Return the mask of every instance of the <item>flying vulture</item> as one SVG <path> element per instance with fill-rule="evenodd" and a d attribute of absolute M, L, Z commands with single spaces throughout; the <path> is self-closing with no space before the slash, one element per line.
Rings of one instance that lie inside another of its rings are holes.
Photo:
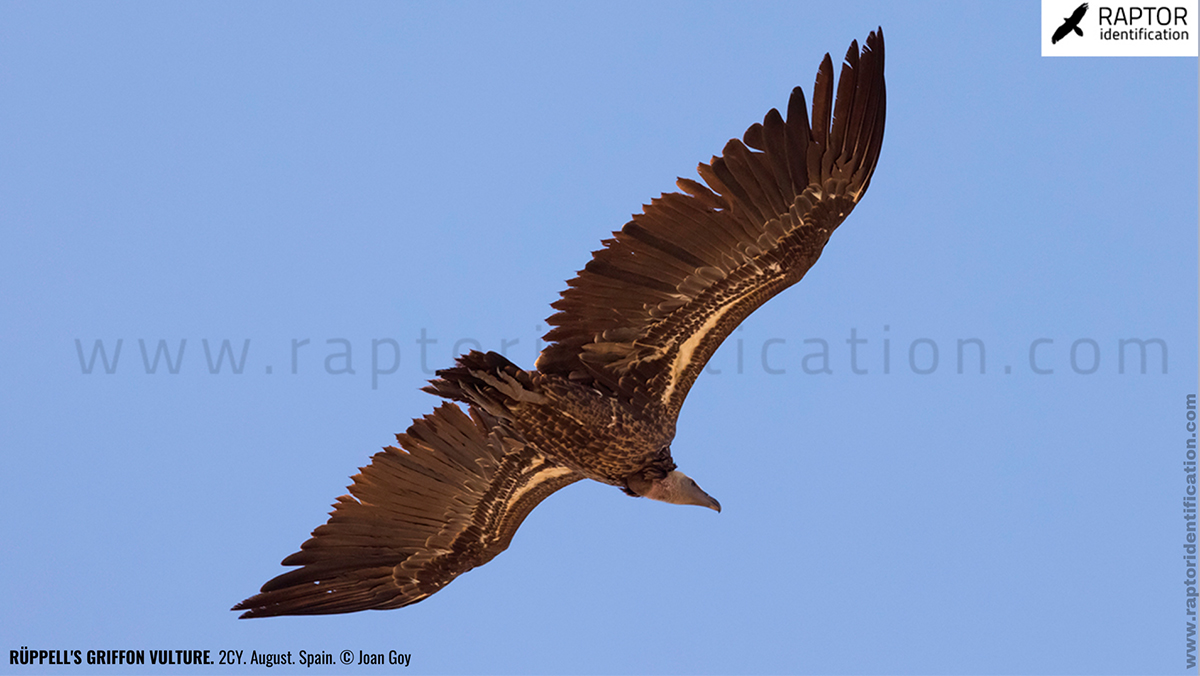
<path fill-rule="evenodd" d="M 557 490 L 586 478 L 615 486 L 629 495 L 720 510 L 720 504 L 677 468 L 670 450 L 678 415 L 690 387 L 718 346 L 756 308 L 803 277 L 817 260 L 834 229 L 848 216 L 867 189 L 881 149 L 885 116 L 884 42 L 881 28 L 869 35 L 861 51 L 856 41 L 850 44 L 835 92 L 833 64 L 827 53 L 816 74 L 810 120 L 801 88 L 792 90 L 785 118 L 775 108 L 698 171 L 705 184 L 681 177 L 676 184 L 684 192 L 661 195 L 609 239 L 555 302 L 545 348 L 530 372 L 494 352 L 470 351 L 424 389 L 447 400 L 396 438 L 399 444 L 376 454 L 335 504 L 329 520 L 281 564 L 298 567 L 268 581 L 258 593 L 233 607 L 247 617 L 340 613 L 407 606 L 427 598 L 470 569 L 485 564 L 508 547 L 516 530 L 532 509 Z"/>
<path fill-rule="evenodd" d="M 1064 23 L 1057 28 L 1052 37 L 1052 44 L 1055 44 L 1073 31 L 1080 36 L 1085 35 L 1079 25 L 1088 8 L 1088 3 L 1085 2 L 1078 7 L 1076 9 L 1070 17 L 1064 18 Z"/>

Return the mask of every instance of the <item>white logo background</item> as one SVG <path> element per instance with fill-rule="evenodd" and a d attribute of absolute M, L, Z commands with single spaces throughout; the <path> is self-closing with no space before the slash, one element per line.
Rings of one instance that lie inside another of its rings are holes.
<path fill-rule="evenodd" d="M 1041 43 L 1041 56 L 1197 56 L 1200 16 L 1197 12 L 1197 0 L 1160 0 L 1119 2 L 1087 0 L 1088 10 L 1077 25 L 1084 35 L 1069 32 L 1056 43 L 1052 43 L 1053 34 L 1083 4 L 1083 0 L 1042 0 Z M 1157 39 L 1163 35 L 1186 36 L 1181 39 Z"/>

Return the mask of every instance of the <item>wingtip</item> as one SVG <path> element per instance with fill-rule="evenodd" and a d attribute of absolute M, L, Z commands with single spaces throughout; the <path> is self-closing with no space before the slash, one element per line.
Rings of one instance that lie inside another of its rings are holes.
<path fill-rule="evenodd" d="M 256 617 L 253 607 L 246 604 L 251 599 L 247 599 L 232 606 L 229 610 L 233 612 L 242 611 L 240 615 L 238 615 L 237 619 L 248 619 Z"/>
<path fill-rule="evenodd" d="M 863 55 L 870 53 L 877 54 L 880 58 L 883 55 L 885 43 L 882 27 L 878 26 L 875 30 L 870 32 L 867 38 L 864 42 L 862 51 Z"/>
<path fill-rule="evenodd" d="M 884 37 L 882 27 L 878 27 L 871 31 L 863 42 L 860 53 L 861 58 L 871 55 L 881 58 L 884 50 Z"/>

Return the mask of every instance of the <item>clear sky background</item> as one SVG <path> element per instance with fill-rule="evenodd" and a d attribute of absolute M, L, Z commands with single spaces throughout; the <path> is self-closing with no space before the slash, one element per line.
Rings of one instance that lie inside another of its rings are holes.
<path fill-rule="evenodd" d="M 1041 58 L 1039 3 L 596 3 L 592 4 L 2 3 L 0 13 L 0 673 L 138 673 L 156 668 L 11 667 L 10 649 L 221 649 L 268 652 L 397 651 L 413 655 L 406 673 L 1185 673 L 1184 399 L 1197 385 L 1197 60 L 1182 58 Z M 684 407 L 673 449 L 678 464 L 724 505 L 724 513 L 636 500 L 592 481 L 565 488 L 532 513 L 507 552 L 418 605 L 396 611 L 240 622 L 228 608 L 274 577 L 373 453 L 436 404 L 418 386 L 470 346 L 499 350 L 531 369 L 550 303 L 608 233 L 787 97 L 795 84 L 810 90 L 818 62 L 881 24 L 887 39 L 888 120 L 883 152 L 869 192 L 804 280 L 753 315 L 714 358 Z M 225 340 L 243 366 L 211 373 L 204 341 L 214 362 Z M 274 668 L 271 673 L 383 673 L 382 668 Z M 263 673 L 246 667 L 171 668 L 168 673 Z M 161 340 L 177 365 L 148 373 Z M 111 363 L 86 370 L 98 339 Z M 1137 346 L 1119 341 L 1151 338 L 1144 375 Z M 818 371 L 824 340 L 830 374 Z"/>

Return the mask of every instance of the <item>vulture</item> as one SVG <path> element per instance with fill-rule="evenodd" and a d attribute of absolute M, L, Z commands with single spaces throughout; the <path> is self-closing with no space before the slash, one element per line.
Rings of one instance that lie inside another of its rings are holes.
<path fill-rule="evenodd" d="M 880 154 L 885 118 L 884 39 L 879 28 L 862 45 L 851 42 L 835 88 L 833 63 L 827 53 L 816 74 L 810 118 L 802 88 L 792 89 L 785 116 L 773 109 L 697 172 L 703 181 L 679 178 L 679 190 L 655 199 L 603 244 L 557 299 L 535 370 L 524 370 L 498 353 L 471 351 L 423 388 L 445 400 L 370 460 L 321 526 L 282 565 L 296 567 L 266 582 L 259 593 L 235 605 L 243 617 L 324 614 L 399 608 L 426 599 L 460 575 L 504 552 L 529 512 L 556 491 L 585 478 L 611 485 L 631 496 L 720 510 L 720 504 L 677 468 L 671 452 L 677 417 L 690 388 L 717 347 L 756 308 L 803 277 L 817 260 L 832 233 L 865 194 Z"/>

